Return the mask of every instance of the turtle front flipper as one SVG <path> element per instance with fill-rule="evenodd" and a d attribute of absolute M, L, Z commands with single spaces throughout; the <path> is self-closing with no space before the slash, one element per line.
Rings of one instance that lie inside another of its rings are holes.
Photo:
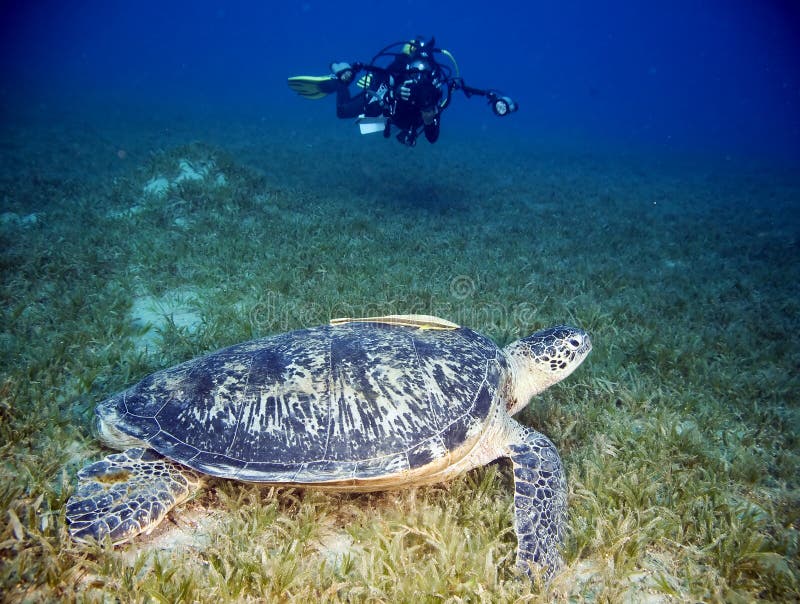
<path fill-rule="evenodd" d="M 173 507 L 184 501 L 202 486 L 203 479 L 199 474 L 186 467 L 175 463 L 150 450 L 133 448 L 120 453 L 110 455 L 81 469 L 78 473 L 78 486 L 66 505 L 66 516 L 71 537 L 77 541 L 104 540 L 107 536 L 114 545 L 124 542 L 140 533 L 152 530 Z"/>
<path fill-rule="evenodd" d="M 509 455 L 513 463 L 515 491 L 514 498 L 514 526 L 518 541 L 517 565 L 528 573 L 540 568 L 547 581 L 562 566 L 562 559 L 559 549 L 564 540 L 567 517 L 567 485 L 562 463 L 555 447 L 551 441 L 539 432 L 518 425 L 519 436 L 509 447 Z"/>

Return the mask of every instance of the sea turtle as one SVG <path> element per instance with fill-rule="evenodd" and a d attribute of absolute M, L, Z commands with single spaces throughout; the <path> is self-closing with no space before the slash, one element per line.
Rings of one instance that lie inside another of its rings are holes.
<path fill-rule="evenodd" d="M 96 411 L 98 433 L 105 443 L 124 452 L 112 454 L 78 471 L 78 485 L 65 509 L 71 535 L 76 541 L 108 540 L 117 545 L 153 528 L 175 507 L 202 486 L 204 475 L 247 481 L 358 491 L 389 489 L 439 482 L 503 456 L 512 458 L 514 478 L 514 525 L 518 541 L 517 564 L 551 575 L 561 562 L 559 550 L 566 522 L 566 484 L 561 462 L 553 443 L 542 434 L 513 420 L 511 416 L 527 405 L 531 397 L 572 373 L 592 350 L 586 332 L 566 325 L 545 329 L 500 349 L 490 338 L 440 318 L 424 315 L 392 315 L 365 319 L 338 319 L 324 325 L 245 342 L 152 374 L 134 386 L 98 404 Z"/>

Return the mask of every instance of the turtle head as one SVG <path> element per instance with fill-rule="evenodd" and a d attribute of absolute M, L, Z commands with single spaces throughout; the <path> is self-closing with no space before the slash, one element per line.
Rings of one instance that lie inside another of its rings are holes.
<path fill-rule="evenodd" d="M 530 398 L 570 375 L 583 361 L 592 349 L 591 340 L 586 332 L 578 328 L 565 325 L 561 325 L 536 332 L 527 337 L 511 343 L 503 349 L 510 365 L 511 380 L 508 404 L 508 412 L 513 415 L 526 406 Z"/>

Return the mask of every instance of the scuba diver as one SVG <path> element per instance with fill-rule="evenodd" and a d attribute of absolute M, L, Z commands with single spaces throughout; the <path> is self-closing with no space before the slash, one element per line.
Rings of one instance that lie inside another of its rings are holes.
<path fill-rule="evenodd" d="M 390 44 L 378 52 L 369 63 L 336 62 L 331 64 L 331 74 L 323 76 L 296 76 L 288 79 L 289 86 L 304 98 L 319 99 L 335 92 L 337 99 L 337 117 L 342 118 L 356 118 L 362 135 L 381 131 L 386 139 L 390 136 L 393 127 L 399 131 L 396 139 L 407 146 L 414 146 L 420 134 L 424 133 L 427 140 L 432 144 L 438 140 L 441 114 L 449 105 L 454 91 L 461 90 L 467 97 L 476 96 L 486 97 L 495 114 L 502 117 L 518 110 L 518 104 L 496 90 L 475 88 L 466 85 L 460 75 L 457 63 L 450 51 L 436 47 L 434 37 L 427 41 L 417 38 L 410 41 Z M 351 96 L 350 87 L 354 82 L 361 91 Z M 447 57 L 450 64 L 437 60 L 437 56 Z"/>

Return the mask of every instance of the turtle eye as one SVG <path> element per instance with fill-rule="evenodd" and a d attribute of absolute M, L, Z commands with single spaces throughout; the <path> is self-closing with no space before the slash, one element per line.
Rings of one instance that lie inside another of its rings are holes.
<path fill-rule="evenodd" d="M 573 350 L 577 350 L 581 347 L 583 343 L 583 339 L 579 336 L 575 335 L 568 339 L 568 344 Z"/>

